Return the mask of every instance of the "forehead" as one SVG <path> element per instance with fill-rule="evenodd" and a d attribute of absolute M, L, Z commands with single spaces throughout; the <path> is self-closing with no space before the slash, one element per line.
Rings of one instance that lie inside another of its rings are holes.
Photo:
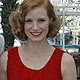
<path fill-rule="evenodd" d="M 42 17 L 47 17 L 48 16 L 47 13 L 46 9 L 42 7 L 37 7 L 33 9 L 32 9 L 29 11 L 28 12 L 25 17 L 27 18 L 28 17 L 33 17 L 31 16 L 37 17 L 35 16 Z"/>

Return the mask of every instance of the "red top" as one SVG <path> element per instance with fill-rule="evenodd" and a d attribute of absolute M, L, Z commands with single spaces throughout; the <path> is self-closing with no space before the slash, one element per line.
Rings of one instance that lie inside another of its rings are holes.
<path fill-rule="evenodd" d="M 63 51 L 58 48 L 56 48 L 53 54 L 45 66 L 39 70 L 37 70 L 31 69 L 25 66 L 22 62 L 19 56 L 18 49 L 18 47 L 13 47 L 15 48 L 10 48 L 8 51 L 8 55 L 7 70 L 7 76 L 8 80 L 62 80 L 61 73 L 61 62 L 62 56 L 64 52 L 65 51 Z"/>

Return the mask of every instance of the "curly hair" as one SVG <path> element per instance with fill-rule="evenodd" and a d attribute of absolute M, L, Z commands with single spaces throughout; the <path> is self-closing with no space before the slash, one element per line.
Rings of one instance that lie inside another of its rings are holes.
<path fill-rule="evenodd" d="M 24 0 L 22 3 L 14 13 L 13 11 L 9 17 L 9 22 L 12 28 L 12 31 L 15 36 L 20 40 L 24 41 L 27 40 L 28 37 L 27 36 L 24 31 L 25 16 L 26 16 L 28 12 L 34 8 L 38 7 L 42 7 L 45 8 L 46 11 L 49 18 L 52 18 L 52 21 L 49 25 L 49 29 L 48 33 L 46 37 L 49 38 L 54 38 L 57 34 L 58 33 L 60 28 L 60 24 L 55 14 L 54 8 L 52 4 L 51 4 L 49 0 Z"/>

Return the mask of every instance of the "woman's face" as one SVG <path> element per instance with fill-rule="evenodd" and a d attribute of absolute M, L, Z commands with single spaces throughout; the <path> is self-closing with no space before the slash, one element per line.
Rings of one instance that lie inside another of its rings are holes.
<path fill-rule="evenodd" d="M 43 40 L 46 39 L 46 36 L 48 32 L 49 26 L 49 21 L 50 23 L 49 18 L 45 9 L 46 8 L 38 7 L 36 8 L 35 8 L 31 10 L 26 14 L 25 19 L 24 30 L 27 36 L 28 36 L 28 40 L 35 41 L 33 42 L 38 42 Z"/>

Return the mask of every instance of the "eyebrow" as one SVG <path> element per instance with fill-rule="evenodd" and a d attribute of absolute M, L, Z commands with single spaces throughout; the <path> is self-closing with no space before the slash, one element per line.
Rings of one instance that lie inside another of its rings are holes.
<path fill-rule="evenodd" d="M 48 19 L 45 17 L 40 17 L 37 19 Z M 25 19 L 25 20 L 29 19 L 33 19 L 29 17 L 28 17 L 26 18 Z"/>

